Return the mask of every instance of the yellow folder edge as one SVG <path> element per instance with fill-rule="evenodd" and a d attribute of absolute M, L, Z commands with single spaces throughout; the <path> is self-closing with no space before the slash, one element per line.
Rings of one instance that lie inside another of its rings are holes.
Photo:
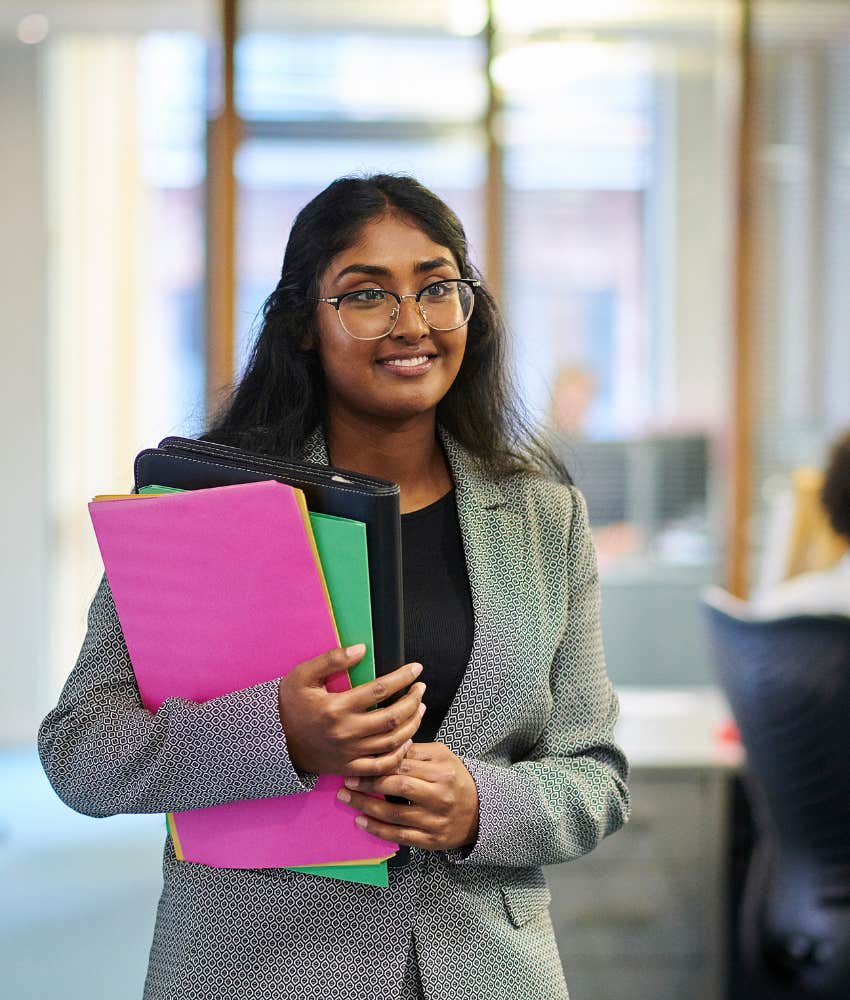
<path fill-rule="evenodd" d="M 332 621 L 337 643 L 340 643 L 338 630 L 324 572 L 319 555 L 303 490 L 292 488 L 300 510 L 306 533 L 321 582 L 327 605 Z"/>
<path fill-rule="evenodd" d="M 323 589 L 332 620 L 337 641 L 339 644 L 339 636 L 324 573 L 315 540 L 303 491 L 293 487 L 293 491 L 300 510 L 306 533 L 320 577 Z M 394 856 L 395 851 L 382 857 L 334 862 L 316 863 L 302 867 L 335 867 L 349 865 L 377 865 Z M 170 491 L 161 493 L 129 494 L 101 494 L 94 497 L 93 502 L 120 500 L 134 500 L 172 495 Z M 165 815 L 167 826 L 171 838 L 176 860 L 185 861 L 172 812 Z"/>

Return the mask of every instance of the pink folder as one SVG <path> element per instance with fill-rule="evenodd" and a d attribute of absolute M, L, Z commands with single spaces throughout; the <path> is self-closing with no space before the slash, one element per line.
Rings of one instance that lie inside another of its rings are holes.
<path fill-rule="evenodd" d="M 144 706 L 154 712 L 167 697 L 178 697 L 199 702 L 285 675 L 297 664 L 339 645 L 327 598 L 295 490 L 283 484 L 271 481 L 152 497 L 132 502 L 121 500 L 93 502 L 88 506 Z M 313 791 L 282 797 L 236 802 L 173 814 L 173 824 L 184 859 L 225 868 L 285 867 L 385 857 L 397 847 L 355 826 L 352 810 L 335 799 L 343 778 L 323 774 Z M 347 690 L 351 683 L 344 672 L 328 679 L 328 690 Z"/>

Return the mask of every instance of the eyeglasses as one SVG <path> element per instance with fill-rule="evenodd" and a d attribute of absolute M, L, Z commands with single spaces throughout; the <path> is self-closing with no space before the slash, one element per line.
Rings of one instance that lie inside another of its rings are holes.
<path fill-rule="evenodd" d="M 480 286 L 480 280 L 459 278 L 439 280 L 428 285 L 417 293 L 402 295 L 379 288 L 358 289 L 338 296 L 318 298 L 318 302 L 329 304 L 335 307 L 343 330 L 355 340 L 376 340 L 388 336 L 395 327 L 399 317 L 402 299 L 414 298 L 421 316 L 431 329 L 444 332 L 458 329 L 470 319 L 474 305 L 474 289 Z"/>

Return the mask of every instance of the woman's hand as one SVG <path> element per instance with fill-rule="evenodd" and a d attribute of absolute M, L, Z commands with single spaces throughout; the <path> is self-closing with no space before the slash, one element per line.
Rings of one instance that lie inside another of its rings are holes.
<path fill-rule="evenodd" d="M 349 778 L 338 794 L 339 798 L 362 812 L 355 822 L 379 837 L 400 844 L 432 850 L 445 850 L 473 844 L 478 836 L 478 794 L 474 780 L 462 762 L 443 743 L 412 743 L 394 774 L 376 778 Z M 391 803 L 372 796 L 376 794 L 399 796 L 409 801 L 410 805 Z"/>
<path fill-rule="evenodd" d="M 336 649 L 298 665 L 278 683 L 279 711 L 290 757 L 295 767 L 303 771 L 341 775 L 368 776 L 389 774 L 398 767 L 413 736 L 418 729 L 425 709 L 421 703 L 425 683 L 413 684 L 405 695 L 390 705 L 370 711 L 371 707 L 409 687 L 422 670 L 421 664 L 407 664 L 388 674 L 344 692 L 327 692 L 323 682 L 330 676 L 352 667 L 365 654 L 365 646 L 360 644 L 346 649 Z"/>

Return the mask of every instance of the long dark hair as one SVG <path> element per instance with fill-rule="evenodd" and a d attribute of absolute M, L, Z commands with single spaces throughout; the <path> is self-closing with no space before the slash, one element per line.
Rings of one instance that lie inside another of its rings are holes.
<path fill-rule="evenodd" d="M 392 210 L 407 216 L 433 240 L 452 251 L 463 276 L 480 277 L 470 262 L 466 234 L 455 213 L 434 194 L 410 176 L 380 174 L 361 178 L 346 177 L 336 180 L 298 212 L 285 251 L 280 280 L 262 308 L 262 324 L 241 379 L 202 437 L 292 459 L 300 456 L 306 437 L 324 420 L 326 384 L 317 351 L 304 349 L 305 337 L 315 336 L 315 317 L 320 278 L 332 259 L 355 241 L 366 223 Z M 497 478 L 523 471 L 546 475 L 569 483 L 568 473 L 549 445 L 533 428 L 519 400 L 508 371 L 505 327 L 494 299 L 483 283 L 476 291 L 475 307 L 469 322 L 465 354 L 456 379 L 437 407 L 437 421 L 478 459 L 485 471 Z"/>
<path fill-rule="evenodd" d="M 850 432 L 846 432 L 832 444 L 821 494 L 822 502 L 834 531 L 850 541 Z"/>

